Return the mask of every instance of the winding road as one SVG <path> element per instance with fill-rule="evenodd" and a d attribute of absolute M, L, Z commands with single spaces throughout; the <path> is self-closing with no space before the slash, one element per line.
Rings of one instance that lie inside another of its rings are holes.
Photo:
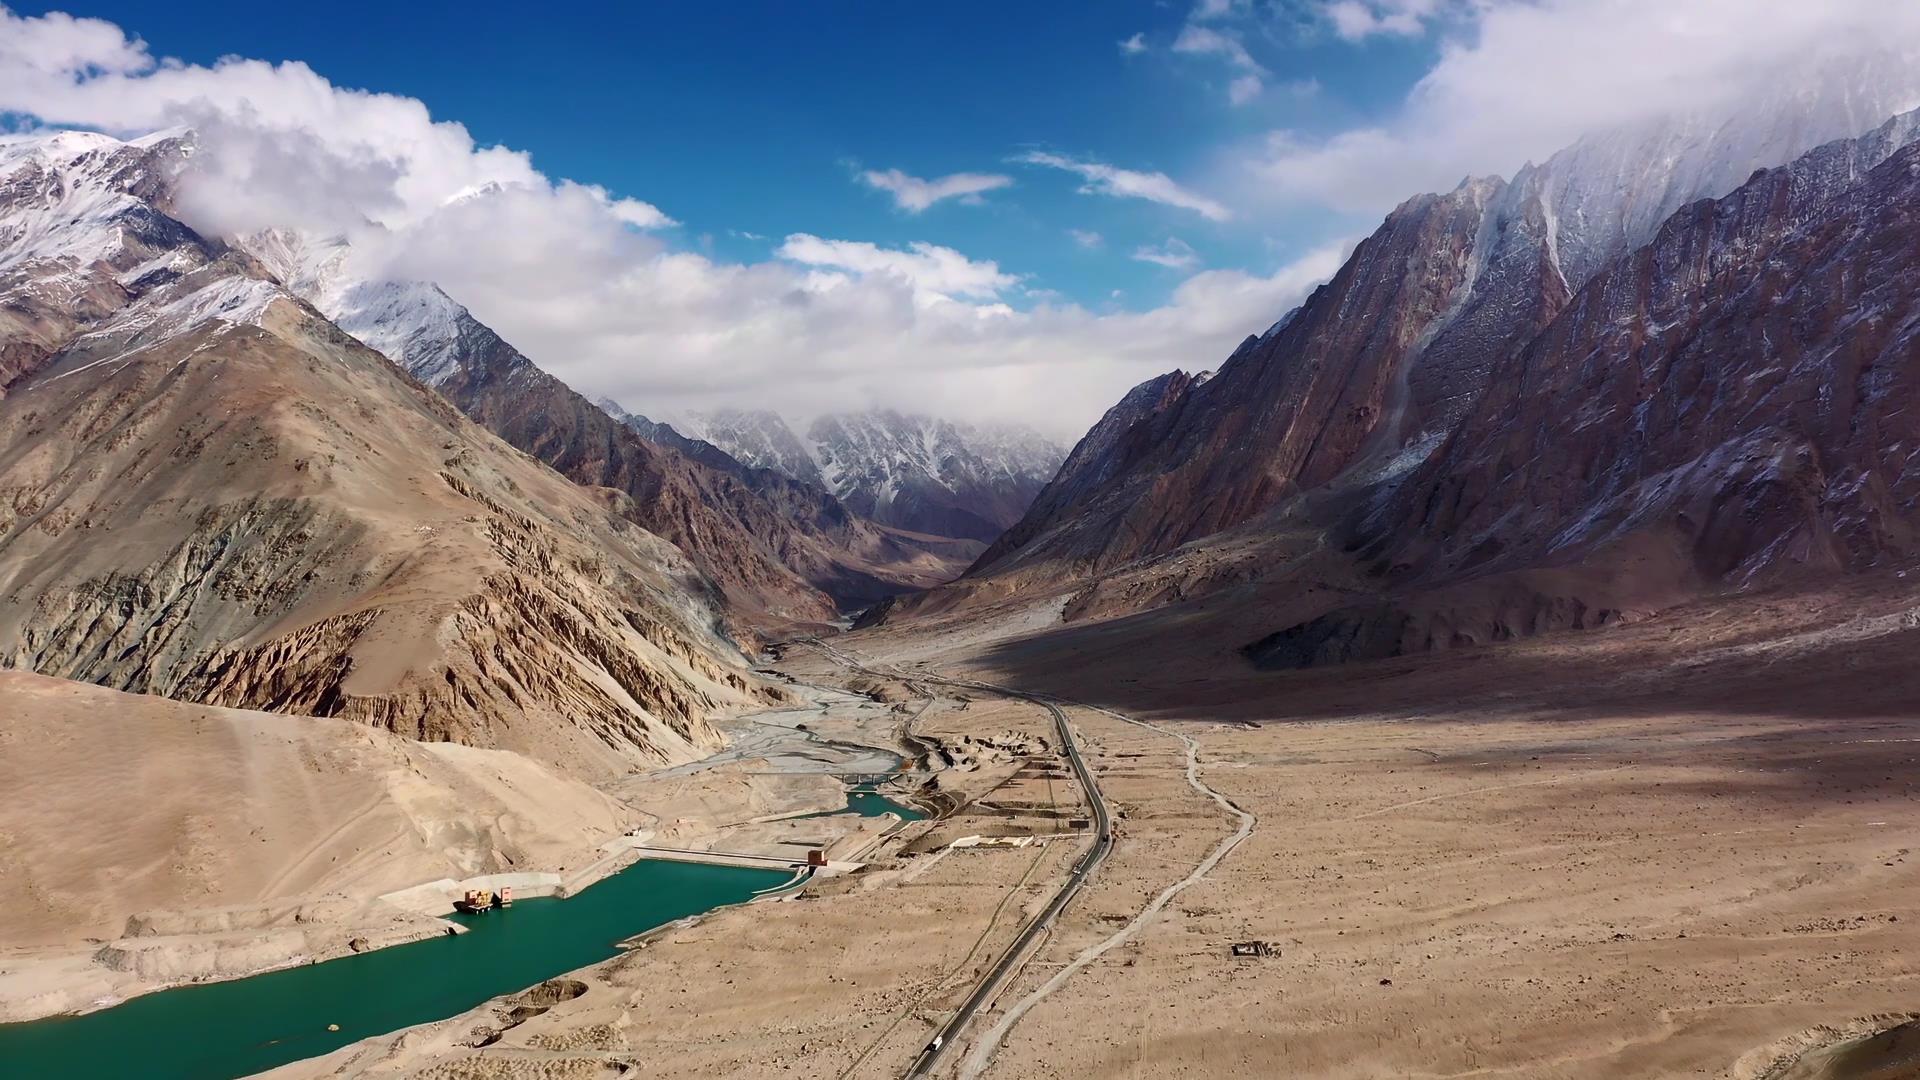
<path fill-rule="evenodd" d="M 1056 703 L 1040 696 L 992 684 L 947 678 L 921 672 L 905 673 L 874 670 L 816 637 L 797 639 L 820 649 L 846 668 L 875 677 L 909 679 L 989 692 L 1038 704 L 1048 710 L 1056 724 L 1064 754 L 1086 794 L 1095 828 L 1092 842 L 1076 862 L 1063 885 L 1046 907 L 1025 925 L 958 1010 L 946 1022 L 905 1073 L 908 1078 L 929 1076 L 969 1023 L 1018 970 L 1033 947 L 1113 848 L 1110 813 L 1093 773 L 1082 757 L 1066 713 Z"/>
<path fill-rule="evenodd" d="M 1255 831 L 1258 817 L 1206 783 L 1200 776 L 1199 742 L 1187 734 L 1133 718 L 1113 710 L 976 681 L 947 678 L 920 671 L 877 671 L 817 638 L 797 639 L 818 648 L 843 666 L 871 676 L 938 683 L 1028 701 L 1046 708 L 1055 720 L 1065 754 L 1087 794 L 1096 827 L 1094 841 L 1075 864 L 1065 884 L 1043 911 L 1030 921 L 905 1072 L 907 1078 L 929 1077 L 971 1021 L 1018 972 L 1036 943 L 1113 849 L 1109 811 L 1091 769 L 1085 764 L 1062 704 L 1084 708 L 1181 743 L 1185 752 L 1185 779 L 1188 785 L 1237 820 L 1237 825 L 1186 876 L 1166 887 L 1123 927 L 1085 950 L 1003 1013 L 998 1022 L 978 1039 L 958 1071 L 960 1080 L 974 1080 L 984 1071 L 1004 1039 L 1029 1010 L 1107 952 L 1125 942 L 1159 914 L 1174 897 L 1203 880 L 1235 848 Z"/>

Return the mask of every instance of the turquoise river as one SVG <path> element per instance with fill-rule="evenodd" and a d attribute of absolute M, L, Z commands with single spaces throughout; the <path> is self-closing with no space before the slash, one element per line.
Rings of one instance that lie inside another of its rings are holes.
<path fill-rule="evenodd" d="M 148 994 L 96 1013 L 0 1026 L 0 1077 L 145 1078 L 152 1080 L 224 1080 L 327 1053 L 363 1038 L 454 1016 L 495 997 L 614 956 L 621 941 L 677 919 L 747 900 L 792 879 L 787 872 L 645 859 L 567 899 L 523 899 L 504 911 L 447 917 L 468 932 L 224 982 L 195 985 Z M 871 790 L 855 788 L 838 814 L 924 816 Z"/>

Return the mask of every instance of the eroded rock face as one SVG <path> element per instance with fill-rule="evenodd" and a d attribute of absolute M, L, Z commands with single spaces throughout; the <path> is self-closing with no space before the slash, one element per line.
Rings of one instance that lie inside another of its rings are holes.
<path fill-rule="evenodd" d="M 1901 117 L 1861 139 L 1831 143 L 1785 167 L 1761 172 L 1725 199 L 1695 203 L 1670 218 L 1651 243 L 1605 266 L 1541 333 L 1497 363 L 1475 404 L 1424 463 L 1376 489 L 1339 529 L 1345 543 L 1387 581 L 1395 599 L 1338 610 L 1265 639 L 1249 651 L 1261 663 L 1290 666 L 1448 647 L 1451 643 L 1602 624 L 1636 582 L 1667 579 L 1680 592 L 1868 568 L 1920 554 L 1920 425 L 1909 408 L 1920 388 L 1920 225 L 1912 211 L 1920 194 L 1920 146 L 1911 145 L 1915 118 Z M 1509 614 L 1498 622 L 1462 617 L 1513 586 L 1515 571 L 1545 566 L 1632 570 L 1568 594 L 1537 590 L 1492 604 Z"/>
<path fill-rule="evenodd" d="M 45 325 L 46 358 L 0 399 L 0 665 L 204 703 L 358 719 L 412 736 L 513 749 L 593 776 L 697 756 L 719 744 L 708 714 L 769 695 L 721 631 L 709 585 L 676 548 L 632 523 L 633 499 L 577 486 L 512 448 L 282 289 L 252 260 L 196 238 L 177 253 L 154 256 L 186 269 L 108 290 L 101 314 Z M 117 283 L 125 275 L 114 258 L 82 263 L 61 252 L 34 264 L 45 274 Z M 122 207 L 149 174 L 107 155 L 108 172 L 78 172 Z M 33 221 L 40 203 L 0 203 L 0 222 Z M 10 256 L 37 234 L 9 224 Z M 177 222 L 147 235 L 193 235 Z M 101 226 L 118 237 L 121 215 Z"/>
<path fill-rule="evenodd" d="M 1920 476 L 1911 467 L 1920 432 L 1908 406 L 1920 385 L 1920 352 L 1912 320 L 1920 313 L 1920 227 L 1913 212 L 1920 155 L 1903 120 L 1865 138 L 1827 146 L 1784 168 L 1765 171 L 1725 199 L 1695 204 L 1669 219 L 1654 242 L 1605 268 L 1544 332 L 1498 368 L 1478 405 L 1444 447 L 1360 525 L 1361 535 L 1390 550 L 1396 532 L 1446 539 L 1443 548 L 1422 560 L 1426 573 L 1461 573 L 1475 568 L 1591 552 L 1648 529 L 1670 525 L 1687 538 L 1690 558 L 1705 577 L 1746 577 L 1774 568 L 1856 569 L 1909 549 Z"/>
<path fill-rule="evenodd" d="M 1907 100 L 1908 77 L 1840 73 L 1834 85 L 1728 121 L 1678 118 L 1588 138 L 1508 181 L 1475 180 L 1444 196 L 1420 196 L 1397 208 L 1330 282 L 1263 336 L 1248 339 L 1214 378 L 1151 410 L 1122 410 L 1135 424 L 1123 438 L 1109 430 L 1111 414 L 1074 456 L 1108 463 L 1100 470 L 1068 467 L 1022 521 L 970 570 L 965 588 L 993 596 L 1021 583 L 1100 576 L 1240 527 L 1254 528 L 1280 507 L 1296 513 L 1303 497 L 1342 497 L 1405 474 L 1471 424 L 1488 390 L 1510 392 L 1517 358 L 1574 302 L 1574 296 L 1623 256 L 1655 239 L 1663 221 L 1702 197 L 1722 196 L 1745 183 L 1756 168 L 1784 163 L 1836 136 L 1851 136 L 1877 122 L 1876 103 Z M 1912 138 L 1914 119 L 1902 116 L 1825 169 L 1855 172 Z M 1118 443 L 1141 448 L 1125 453 L 1092 452 Z"/>
<path fill-rule="evenodd" d="M 1838 110 L 1693 131 L 1679 124 L 1586 141 L 1505 181 L 1478 181 L 1403 204 L 1327 285 L 1199 386 L 1157 380 L 1095 428 L 1030 514 L 949 590 L 912 602 L 911 616 L 1004 601 L 1037 586 L 1089 578 L 1061 610 L 1064 618 L 1096 617 L 1191 601 L 1211 590 L 1293 586 L 1347 604 L 1254 644 L 1249 653 L 1276 665 L 1377 657 L 1592 625 L 1600 611 L 1626 618 L 1691 594 L 1781 575 L 1850 571 L 1903 557 L 1914 548 L 1912 457 L 1920 440 L 1899 404 L 1911 395 L 1909 154 L 1920 116 L 1903 113 L 1867 134 L 1809 149 L 1811 134 L 1851 123 L 1851 98 Z M 1593 569 L 1585 580 L 1540 583 L 1523 572 Z M 1630 564 L 1659 589 L 1645 592 L 1612 571 Z M 1789 166 L 1753 171 L 1775 154 Z"/>
<path fill-rule="evenodd" d="M 1442 196 L 1424 195 L 1404 203 L 1307 302 L 1261 337 L 1248 339 L 1211 379 L 1195 383 L 1178 376 L 1138 388 L 1139 401 L 1103 419 L 1022 521 L 969 575 L 990 575 L 1031 568 L 1037 574 L 1101 572 L 1246 522 L 1291 494 L 1324 484 L 1351 465 L 1382 431 L 1397 431 L 1397 411 L 1404 405 L 1404 362 L 1439 320 L 1454 309 L 1473 276 L 1476 245 L 1488 205 L 1505 187 L 1499 180 L 1480 180 Z M 1127 417 L 1138 413 L 1134 426 L 1122 428 Z"/>

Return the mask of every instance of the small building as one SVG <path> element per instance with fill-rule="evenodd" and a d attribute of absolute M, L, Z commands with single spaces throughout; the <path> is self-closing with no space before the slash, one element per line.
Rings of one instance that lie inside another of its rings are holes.
<path fill-rule="evenodd" d="M 827 864 L 825 849 L 815 848 L 809 850 L 807 854 L 807 866 L 811 868 L 824 868 Z"/>
<path fill-rule="evenodd" d="M 1267 941 L 1251 941 L 1232 943 L 1230 947 L 1230 955 L 1237 958 L 1244 957 L 1267 957 L 1273 955 L 1274 950 Z"/>

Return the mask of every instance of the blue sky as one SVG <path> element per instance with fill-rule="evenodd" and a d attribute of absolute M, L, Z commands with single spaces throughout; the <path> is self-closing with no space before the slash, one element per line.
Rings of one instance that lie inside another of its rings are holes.
<path fill-rule="evenodd" d="M 1190 12 L 1164 3 L 1032 4 L 608 4 L 589 14 L 550 4 L 532 18 L 522 5 L 351 4 L 258 6 L 236 19 L 229 4 L 16 5 L 20 15 L 63 9 L 110 20 L 144 39 L 155 53 L 207 65 L 224 56 L 304 61 L 336 84 L 418 97 L 439 118 L 460 120 L 479 141 L 529 150 L 538 169 L 649 201 L 682 224 L 675 241 L 732 260 L 762 259 L 793 231 L 898 245 L 920 240 L 951 247 L 1088 306 L 1143 308 L 1162 303 L 1184 270 L 1133 259 L 1136 250 L 1181 241 L 1201 266 L 1268 271 L 1312 247 L 1353 233 L 1372 218 L 1312 206 L 1219 222 L 1153 202 L 1079 196 L 1076 176 L 1008 160 L 1035 148 L 1158 172 L 1204 192 L 1222 149 L 1276 127 L 1328 133 L 1390 111 L 1433 60 L 1434 38 L 1386 37 L 1349 43 L 1307 19 L 1276 20 L 1243 38 L 1276 87 L 1245 106 L 1226 101 L 1232 69 L 1212 56 L 1171 52 Z M 961 172 L 1002 173 L 1014 182 L 971 205 L 953 199 L 911 215 L 854 178 L 865 170 L 899 169 L 923 179 Z M 1148 49 L 1129 55 L 1118 44 L 1138 33 Z M 1101 235 L 1097 249 L 1076 242 L 1068 230 Z"/>
<path fill-rule="evenodd" d="M 1507 175 L 1588 133 L 1677 113 L 1723 118 L 1791 78 L 1797 66 L 1898 53 L 1888 70 L 1920 69 L 1920 6 L 1864 0 L 1184 0 L 1065 3 L 677 3 L 530 8 L 406 3 L 255 6 L 90 2 L 71 16 L 0 0 L 0 126 L 80 126 L 123 136 L 190 126 L 199 144 L 173 209 L 198 230 L 239 240 L 270 225 L 345 237 L 359 277 L 431 280 L 542 365 L 580 389 L 654 416 L 719 406 L 772 407 L 800 420 L 822 412 L 884 405 L 974 420 L 1020 420 L 1070 442 L 1132 385 L 1171 369 L 1207 370 L 1304 299 L 1397 202 L 1473 175 Z"/>

